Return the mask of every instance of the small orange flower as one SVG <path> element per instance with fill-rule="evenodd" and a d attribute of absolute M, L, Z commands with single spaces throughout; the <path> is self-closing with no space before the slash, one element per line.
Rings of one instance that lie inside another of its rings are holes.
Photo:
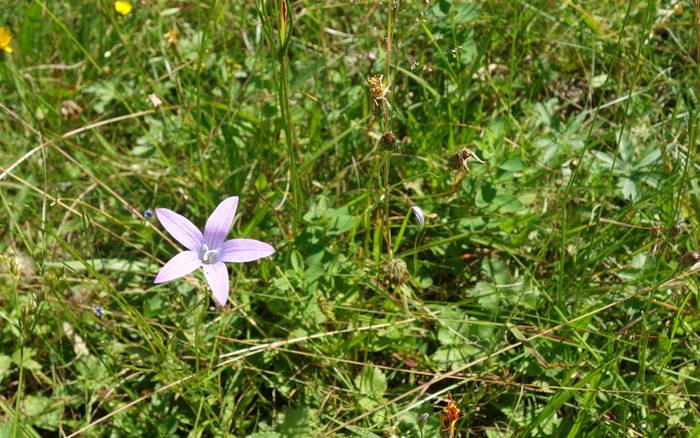
<path fill-rule="evenodd" d="M 460 418 L 460 410 L 451 395 L 452 394 L 448 394 L 447 399 L 447 406 L 443 410 L 442 414 L 440 418 L 441 425 L 441 429 L 446 432 L 449 432 L 449 437 L 454 437 L 456 425 L 456 423 Z"/>
<path fill-rule="evenodd" d="M 5 26 L 0 26 L 0 50 L 3 50 L 8 53 L 12 53 L 12 48 L 10 45 L 12 39 L 12 35 L 8 28 L 4 27 Z"/>

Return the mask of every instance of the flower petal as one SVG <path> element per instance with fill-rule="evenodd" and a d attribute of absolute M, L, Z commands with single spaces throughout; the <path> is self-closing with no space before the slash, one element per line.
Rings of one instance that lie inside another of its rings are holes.
<path fill-rule="evenodd" d="M 128 1 L 119 0 L 114 2 L 115 11 L 124 16 L 128 15 L 132 10 L 133 8 L 132 4 Z"/>
<path fill-rule="evenodd" d="M 192 251 L 185 251 L 178 254 L 166 263 L 161 269 L 155 279 L 153 283 L 161 283 L 177 279 L 190 273 L 201 266 L 202 266 L 202 262 L 197 254 Z"/>
<path fill-rule="evenodd" d="M 227 269 L 224 263 L 219 262 L 212 264 L 204 264 L 203 267 L 205 277 L 212 291 L 214 299 L 221 306 L 225 306 L 229 292 L 229 279 Z"/>
<path fill-rule="evenodd" d="M 219 255 L 219 261 L 240 263 L 252 261 L 272 255 L 275 251 L 273 247 L 267 243 L 252 239 L 232 239 L 225 242 L 221 248 L 221 252 Z"/>
<path fill-rule="evenodd" d="M 204 242 L 209 249 L 216 249 L 223 244 L 226 237 L 231 227 L 236 211 L 239 198 L 236 196 L 226 198 L 221 202 L 207 220 L 204 232 Z"/>
<path fill-rule="evenodd" d="M 416 206 L 412 206 L 411 208 L 414 216 L 414 217 L 420 226 L 424 225 L 425 221 L 425 217 L 424 213 L 420 207 Z"/>
<path fill-rule="evenodd" d="M 159 221 L 172 237 L 185 247 L 191 251 L 198 252 L 200 251 L 203 240 L 202 234 L 196 226 L 186 218 L 168 209 L 162 208 L 156 208 L 156 216 Z"/>

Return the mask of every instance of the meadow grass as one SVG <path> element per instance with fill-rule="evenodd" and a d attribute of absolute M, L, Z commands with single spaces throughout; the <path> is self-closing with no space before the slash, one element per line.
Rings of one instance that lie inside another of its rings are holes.
<path fill-rule="evenodd" d="M 700 305 L 697 277 L 700 206 L 697 151 L 700 4 L 689 0 L 639 1 L 298 0 L 134 1 L 127 16 L 117 12 L 113 1 L 4 1 L 0 24 L 13 35 L 0 62 L 0 436 L 239 436 L 243 437 L 698 436 Z M 152 284 L 162 264 L 182 249 L 151 213 L 158 206 L 177 211 L 200 227 L 218 203 L 231 194 L 241 197 L 231 236 L 264 240 L 276 248 L 275 256 L 257 262 L 229 265 L 231 295 L 224 309 L 215 305 L 201 271 L 170 283 Z M 411 206 L 421 207 L 426 223 L 416 222 Z M 378 95 L 367 81 L 382 76 Z M 454 159 L 466 147 L 474 157 Z"/>

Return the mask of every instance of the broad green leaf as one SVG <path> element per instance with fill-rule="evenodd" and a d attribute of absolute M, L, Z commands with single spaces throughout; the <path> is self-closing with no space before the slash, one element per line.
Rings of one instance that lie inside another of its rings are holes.
<path fill-rule="evenodd" d="M 513 172 L 519 172 L 525 169 L 524 163 L 518 158 L 513 158 L 515 159 L 510 159 L 500 164 L 499 164 L 498 168 L 508 171 Z"/>
<path fill-rule="evenodd" d="M 464 24 L 472 21 L 476 19 L 480 16 L 481 11 L 480 6 L 476 3 L 469 3 L 456 4 L 455 7 L 456 12 L 455 21 L 458 24 Z"/>
<path fill-rule="evenodd" d="M 646 155 L 640 159 L 640 161 L 634 166 L 637 168 L 642 169 L 657 163 L 661 156 L 661 151 L 655 147 L 650 150 L 648 150 Z"/>
<path fill-rule="evenodd" d="M 455 369 L 462 365 L 466 362 L 476 357 L 482 350 L 476 345 L 468 343 L 460 345 L 444 346 L 439 348 L 431 357 L 433 361 L 440 365 L 442 369 Z"/>
<path fill-rule="evenodd" d="M 12 361 L 18 366 L 22 366 L 26 369 L 33 371 L 41 371 L 41 365 L 36 361 L 33 358 L 36 353 L 36 350 L 32 348 L 25 348 L 23 352 L 19 349 L 14 352 L 12 356 Z"/>
<path fill-rule="evenodd" d="M 595 150 L 591 150 L 591 152 L 598 161 L 602 164 L 608 169 L 612 169 L 614 161 L 614 157 L 608 153 L 601 151 Z"/>
<path fill-rule="evenodd" d="M 608 79 L 608 75 L 604 73 L 592 77 L 590 82 L 592 88 L 599 88 L 603 86 L 606 82 Z"/>
<path fill-rule="evenodd" d="M 633 159 L 634 151 L 634 146 L 626 135 L 622 135 L 619 141 L 618 147 L 618 151 L 623 162 L 631 163 Z"/>
<path fill-rule="evenodd" d="M 10 374 L 10 372 L 12 361 L 10 357 L 6 355 L 0 354 L 0 382 L 1 384 L 4 378 L 4 377 Z"/>
<path fill-rule="evenodd" d="M 32 395 L 28 395 L 22 400 L 23 414 L 29 417 L 29 421 L 34 425 L 43 429 L 55 431 L 58 427 L 59 421 L 63 408 L 61 404 L 47 397 Z"/>
<path fill-rule="evenodd" d="M 381 399 L 383 396 L 387 388 L 386 378 L 380 369 L 372 367 L 366 367 L 355 377 L 355 385 L 360 392 L 360 393 L 371 397 L 375 399 Z"/>
<path fill-rule="evenodd" d="M 481 208 L 489 206 L 494 200 L 498 191 L 496 187 L 491 184 L 485 182 L 481 185 L 476 197 L 475 201 L 475 205 Z"/>
<path fill-rule="evenodd" d="M 287 408 L 278 417 L 279 426 L 277 428 L 281 435 L 287 437 L 292 437 L 313 436 L 315 431 L 318 427 L 319 416 L 317 411 L 309 408 Z"/>
<path fill-rule="evenodd" d="M 619 185 L 622 191 L 624 198 L 631 201 L 636 201 L 638 198 L 638 192 L 637 187 L 635 183 L 632 179 L 626 177 L 622 177 L 619 181 Z"/>

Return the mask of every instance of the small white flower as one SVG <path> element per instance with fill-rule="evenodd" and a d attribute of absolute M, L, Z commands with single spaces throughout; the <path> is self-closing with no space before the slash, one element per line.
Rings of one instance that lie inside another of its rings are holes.
<path fill-rule="evenodd" d="M 158 108 L 161 104 L 162 106 L 162 100 L 154 93 L 152 93 L 148 95 L 147 99 L 151 105 L 155 108 Z"/>

